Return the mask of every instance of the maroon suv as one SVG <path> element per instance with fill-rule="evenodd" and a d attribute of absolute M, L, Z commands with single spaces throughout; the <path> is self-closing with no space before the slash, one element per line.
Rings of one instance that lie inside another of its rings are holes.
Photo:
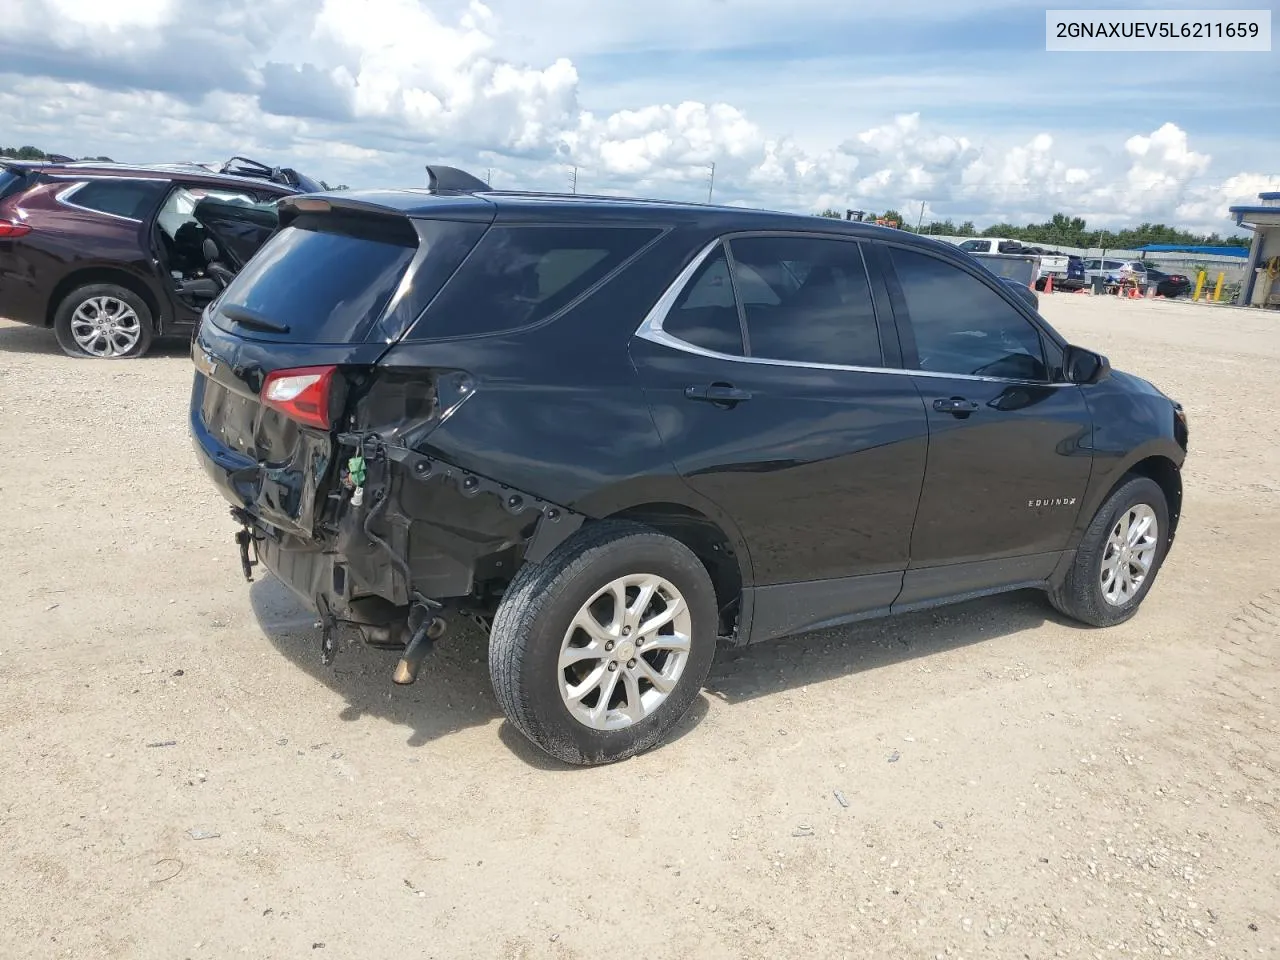
<path fill-rule="evenodd" d="M 189 335 L 202 311 L 277 227 L 275 203 L 284 196 L 320 190 L 322 185 L 294 172 L 235 158 L 219 168 L 190 164 L 125 165 L 93 162 L 39 163 L 0 160 L 0 317 L 53 329 L 63 350 L 74 357 L 140 357 L 158 336 Z"/>

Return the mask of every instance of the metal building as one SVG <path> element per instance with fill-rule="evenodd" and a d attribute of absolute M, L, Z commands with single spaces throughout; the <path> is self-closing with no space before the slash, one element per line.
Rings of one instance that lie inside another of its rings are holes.
<path fill-rule="evenodd" d="M 1254 231 L 1244 278 L 1236 305 L 1280 309 L 1280 192 L 1265 192 L 1258 195 L 1259 205 L 1231 206 L 1228 211 L 1235 217 L 1238 226 L 1248 227 Z"/>

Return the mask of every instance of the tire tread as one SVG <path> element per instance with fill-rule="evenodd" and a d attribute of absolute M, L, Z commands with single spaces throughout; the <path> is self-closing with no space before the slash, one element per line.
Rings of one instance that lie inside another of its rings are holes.
<path fill-rule="evenodd" d="M 550 605 L 555 603 L 569 583 L 587 571 L 607 549 L 634 538 L 663 542 L 683 552 L 711 582 L 700 560 L 681 543 L 639 523 L 628 521 L 604 520 L 591 523 L 563 543 L 542 561 L 523 565 L 507 588 L 493 620 L 489 641 L 489 665 L 492 684 L 497 701 L 510 722 L 526 737 L 557 758 L 573 764 L 595 763 L 570 742 L 563 742 L 540 724 L 530 699 L 530 689 L 522 682 L 527 646 L 525 639 Z M 654 730 L 650 736 L 638 737 L 634 745 L 613 759 L 623 759 L 653 745 L 661 736 L 662 730 Z M 699 689 L 705 677 L 698 677 Z"/>
<path fill-rule="evenodd" d="M 1046 592 L 1050 603 L 1059 613 L 1090 626 L 1101 627 L 1116 625 L 1130 619 L 1137 611 L 1161 569 L 1168 545 L 1168 505 L 1163 492 L 1153 480 L 1140 474 L 1129 473 L 1124 477 L 1100 507 L 1083 534 L 1075 558 L 1060 584 L 1050 586 Z M 1118 507 L 1122 503 L 1150 499 L 1152 495 L 1158 499 L 1161 524 L 1161 539 L 1151 571 L 1135 602 L 1129 606 L 1117 608 L 1108 606 L 1093 582 L 1098 561 L 1097 552 L 1105 542 Z M 1139 489 L 1144 490 L 1143 497 L 1136 497 Z"/>

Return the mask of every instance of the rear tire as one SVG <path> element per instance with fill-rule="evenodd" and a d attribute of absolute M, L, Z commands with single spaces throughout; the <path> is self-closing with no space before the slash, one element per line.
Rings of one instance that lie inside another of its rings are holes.
<path fill-rule="evenodd" d="M 1099 509 L 1083 536 L 1075 558 L 1062 584 L 1048 590 L 1049 601 L 1061 613 L 1086 624 L 1100 627 L 1118 624 L 1132 617 L 1151 588 L 1166 555 L 1169 542 L 1169 516 L 1167 500 L 1161 487 L 1150 478 L 1130 474 L 1117 488 Z"/>
<path fill-rule="evenodd" d="M 143 356 L 151 345 L 154 334 L 154 318 L 147 304 L 134 292 L 117 284 L 101 283 L 79 287 L 66 296 L 59 305 L 55 314 L 54 329 L 61 349 L 71 357 L 102 359 L 128 359 Z"/>
<path fill-rule="evenodd" d="M 558 760 L 579 765 L 606 763 L 628 758 L 659 743 L 682 718 L 698 696 L 713 660 L 717 637 L 717 606 L 711 579 L 701 561 L 682 543 L 637 523 L 604 520 L 582 529 L 541 562 L 524 565 L 508 588 L 494 618 L 489 645 L 490 672 L 495 694 L 509 721 L 534 743 Z"/>

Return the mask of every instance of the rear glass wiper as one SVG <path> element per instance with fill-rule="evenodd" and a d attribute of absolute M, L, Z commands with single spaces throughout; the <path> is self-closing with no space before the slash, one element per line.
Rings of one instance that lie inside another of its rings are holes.
<path fill-rule="evenodd" d="M 232 321 L 244 326 L 275 333 L 286 334 L 290 332 L 290 327 L 267 318 L 247 308 L 235 305 L 227 305 L 222 308 L 221 313 Z"/>

